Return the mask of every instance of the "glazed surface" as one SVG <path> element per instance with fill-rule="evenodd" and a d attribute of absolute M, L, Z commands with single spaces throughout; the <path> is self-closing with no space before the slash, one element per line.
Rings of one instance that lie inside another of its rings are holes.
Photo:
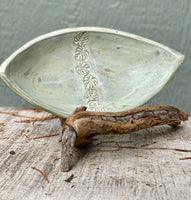
<path fill-rule="evenodd" d="M 31 103 L 62 117 L 68 117 L 76 107 L 83 105 L 88 107 L 88 110 L 97 111 L 113 112 L 127 110 L 142 105 L 160 91 L 171 77 L 183 60 L 183 56 L 177 52 L 157 43 L 135 35 L 109 29 L 95 28 L 80 28 L 76 29 L 71 29 L 64 31 L 60 31 L 40 37 L 26 45 L 7 60 L 2 66 L 4 69 L 2 76 L 9 86 L 20 95 Z"/>

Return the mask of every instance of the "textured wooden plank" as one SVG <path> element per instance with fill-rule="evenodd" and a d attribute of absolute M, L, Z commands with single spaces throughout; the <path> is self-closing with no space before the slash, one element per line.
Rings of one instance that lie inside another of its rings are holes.
<path fill-rule="evenodd" d="M 191 171 L 190 165 L 191 160 L 179 160 L 180 158 L 190 156 L 191 153 L 169 150 L 122 149 L 118 151 L 104 152 L 94 151 L 97 149 L 116 149 L 116 142 L 123 146 L 139 147 L 143 145 L 148 145 L 144 147 L 158 147 L 171 148 L 190 149 L 191 133 L 191 119 L 175 129 L 167 126 L 154 128 L 147 130 L 125 135 L 117 136 L 100 136 L 95 138 L 86 147 L 81 149 L 81 155 L 76 165 L 68 173 L 61 173 L 59 165 L 61 161 L 56 159 L 60 157 L 60 151 L 59 136 L 50 137 L 34 140 L 30 140 L 23 135 L 25 134 L 30 137 L 49 135 L 61 132 L 59 119 L 48 120 L 43 122 L 25 123 L 20 123 L 14 122 L 25 118 L 17 117 L 0 113 L 0 123 L 4 123 L 5 127 L 0 124 L 0 130 L 5 130 L 0 133 L 0 138 L 9 138 L 0 140 L 0 199 L 6 200 L 19 199 L 59 199 L 69 199 L 73 200 L 82 199 L 97 199 L 95 200 L 111 199 L 119 200 L 132 199 L 190 199 Z M 25 110 L 2 108 L 0 110 L 15 112 L 21 115 L 40 117 L 50 115 L 45 112 L 38 113 L 30 110 Z M 50 182 L 49 184 L 40 173 L 30 167 L 33 166 L 43 171 Z M 69 184 L 65 180 L 74 173 L 74 177 Z M 9 154 L 12 150 L 16 154 Z M 54 162 L 53 166 L 50 161 Z"/>

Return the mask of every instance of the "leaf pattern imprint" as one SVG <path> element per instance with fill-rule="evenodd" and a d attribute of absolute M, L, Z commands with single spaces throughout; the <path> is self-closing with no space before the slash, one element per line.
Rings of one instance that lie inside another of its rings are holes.
<path fill-rule="evenodd" d="M 98 95 L 95 89 L 90 89 L 86 91 L 85 96 L 89 101 L 98 101 L 99 99 Z"/>
<path fill-rule="evenodd" d="M 79 64 L 76 68 L 77 73 L 81 75 L 85 75 L 89 73 L 90 71 L 90 67 L 88 63 L 87 62 L 83 62 Z"/>
<path fill-rule="evenodd" d="M 104 110 L 103 106 L 98 103 L 98 101 L 91 101 L 88 103 L 89 107 L 90 110 L 99 111 L 103 111 Z"/>
<path fill-rule="evenodd" d="M 87 59 L 87 58 L 89 54 L 89 52 L 85 49 L 86 48 L 82 46 L 78 46 L 76 49 L 75 55 L 75 59 L 78 61 L 82 61 L 86 59 Z"/>
<path fill-rule="evenodd" d="M 80 32 L 75 36 L 74 40 L 74 44 L 81 46 L 85 45 L 85 43 L 88 38 L 88 36 L 87 32 Z"/>
<path fill-rule="evenodd" d="M 88 40 L 88 36 L 87 32 L 80 32 L 76 34 L 76 35 L 73 42 L 76 46 L 77 45 L 75 52 L 75 59 L 77 62 L 76 71 L 78 74 L 83 76 L 83 82 L 86 90 L 85 97 L 86 99 L 87 97 L 88 103 L 87 101 L 90 110 L 99 111 L 103 111 L 104 109 L 104 108 L 99 102 L 99 97 L 97 93 L 96 86 L 98 83 L 98 82 L 97 78 L 92 75 L 91 74 L 91 66 L 85 61 L 88 60 L 89 53 L 87 49 L 86 48 L 86 40 Z"/>
<path fill-rule="evenodd" d="M 96 78 L 90 74 L 88 74 L 84 76 L 83 80 L 85 87 L 85 88 L 90 89 L 88 88 L 92 89 L 95 88 L 95 87 L 97 84 L 98 83 L 97 78 Z"/>

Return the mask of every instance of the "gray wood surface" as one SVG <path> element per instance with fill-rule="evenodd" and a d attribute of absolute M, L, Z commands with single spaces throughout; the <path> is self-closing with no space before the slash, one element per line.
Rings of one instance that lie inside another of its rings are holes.
<path fill-rule="evenodd" d="M 120 136 L 103 136 L 95 137 L 86 147 L 81 149 L 81 155 L 78 161 L 71 171 L 63 174 L 60 170 L 60 150 L 59 135 L 55 136 L 31 140 L 24 135 L 26 135 L 32 138 L 46 135 L 50 135 L 60 133 L 61 129 L 59 119 L 55 119 L 26 123 L 21 123 L 15 122 L 28 118 L 14 116 L 6 114 L 0 114 L 0 146 L 0 200 L 7 200 L 20 199 L 29 200 L 58 199 L 85 200 L 102 200 L 109 199 L 118 200 L 135 199 L 139 200 L 146 199 L 174 199 L 190 199 L 191 193 L 191 159 L 183 160 L 179 158 L 190 157 L 191 153 L 165 149 L 153 149 L 147 150 L 142 148 L 157 147 L 183 149 L 191 150 L 190 144 L 191 138 L 191 119 L 175 129 L 167 126 L 159 127 Z M 14 108 L 0 108 L 0 111 L 13 112 L 21 115 L 25 115 L 35 117 L 42 117 L 51 115 L 45 112 L 37 112 L 30 110 L 22 110 Z M 143 149 L 121 149 L 117 151 L 101 152 L 94 150 L 101 149 L 116 149 L 116 141 L 120 146 L 139 147 Z M 30 167 L 35 167 L 43 172 L 48 177 L 49 184 L 39 172 Z M 64 181 L 74 173 L 73 179 L 69 182 Z"/>

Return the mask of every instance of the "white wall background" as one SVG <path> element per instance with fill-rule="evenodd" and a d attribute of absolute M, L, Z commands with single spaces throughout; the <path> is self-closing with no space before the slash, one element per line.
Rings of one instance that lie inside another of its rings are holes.
<path fill-rule="evenodd" d="M 45 33 L 64 28 L 82 26 L 94 26 L 112 28 L 136 34 L 159 42 L 177 50 L 185 55 L 185 60 L 181 67 L 175 76 L 161 92 L 147 104 L 164 104 L 173 105 L 191 113 L 191 59 L 191 0 L 0 0 L 0 64 L 13 52 L 25 43 L 34 38 Z M 0 106 L 18 107 L 31 106 L 14 93 L 0 80 Z"/>

